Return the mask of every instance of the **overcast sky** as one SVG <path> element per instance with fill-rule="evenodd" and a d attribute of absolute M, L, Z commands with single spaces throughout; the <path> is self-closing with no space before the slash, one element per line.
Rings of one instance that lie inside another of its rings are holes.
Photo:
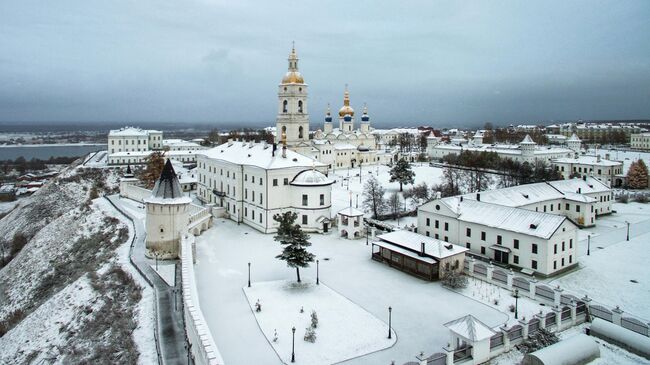
<path fill-rule="evenodd" d="M 286 59 L 295 40 L 300 69 L 310 87 L 310 116 L 313 129 L 320 124 L 328 101 L 337 110 L 342 103 L 343 86 L 348 83 L 353 107 L 360 111 L 366 101 L 373 121 L 394 126 L 428 124 L 443 126 L 551 120 L 650 118 L 650 1 L 394 1 L 318 1 L 114 0 L 106 1 L 84 0 L 0 1 L 0 121 L 122 121 L 134 123 L 148 121 L 210 122 L 275 123 L 277 86 L 287 68 Z"/>

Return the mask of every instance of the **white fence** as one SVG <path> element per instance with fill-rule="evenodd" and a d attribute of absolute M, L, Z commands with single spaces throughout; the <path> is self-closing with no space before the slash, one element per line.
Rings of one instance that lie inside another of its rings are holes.
<path fill-rule="evenodd" d="M 120 196 L 124 197 L 140 202 L 144 202 L 144 198 L 151 196 L 151 190 L 145 189 L 141 187 L 133 185 L 127 184 L 123 184 L 120 188 Z"/>
<path fill-rule="evenodd" d="M 205 320 L 199 304 L 198 294 L 195 281 L 193 251 L 194 237 L 191 235 L 187 235 L 182 239 L 181 246 L 181 271 L 182 285 L 183 307 L 186 332 L 192 355 L 195 363 L 201 365 L 217 365 L 224 364 L 222 357 L 216 345 Z"/>

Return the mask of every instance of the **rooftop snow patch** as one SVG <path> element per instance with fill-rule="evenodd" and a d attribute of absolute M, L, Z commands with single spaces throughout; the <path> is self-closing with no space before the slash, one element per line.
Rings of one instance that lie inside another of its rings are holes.
<path fill-rule="evenodd" d="M 470 342 L 477 342 L 491 337 L 496 334 L 491 328 L 470 314 L 450 322 L 443 325 L 448 328 L 448 329 L 459 336 L 464 338 Z"/>

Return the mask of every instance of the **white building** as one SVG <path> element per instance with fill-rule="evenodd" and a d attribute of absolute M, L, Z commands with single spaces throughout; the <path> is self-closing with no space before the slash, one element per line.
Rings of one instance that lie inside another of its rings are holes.
<path fill-rule="evenodd" d="M 110 154 L 122 152 L 138 152 L 162 149 L 162 131 L 152 130 L 145 130 L 134 127 L 126 127 L 116 130 L 110 130 L 108 137 L 108 153 Z"/>
<path fill-rule="evenodd" d="M 224 207 L 228 217 L 232 220 L 246 224 L 264 233 L 276 232 L 278 224 L 272 216 L 291 210 L 298 214 L 298 222 L 305 231 L 326 232 L 331 228 L 331 185 L 335 182 L 326 176 L 327 166 L 299 153 L 290 150 L 286 147 L 262 143 L 230 141 L 211 149 L 199 152 L 197 163 L 198 189 L 198 199 Z"/>
<path fill-rule="evenodd" d="M 615 161 L 601 158 L 600 155 L 594 156 L 581 155 L 576 157 L 564 158 L 555 159 L 551 162 L 555 169 L 561 173 L 564 179 L 568 179 L 573 176 L 590 176 L 598 179 L 609 186 L 613 185 L 615 176 L 623 173 L 623 162 Z"/>
<path fill-rule="evenodd" d="M 343 209 L 337 213 L 337 225 L 338 231 L 340 236 L 349 239 L 354 239 L 362 237 L 364 234 L 364 227 L 363 220 L 364 212 L 361 211 L 350 206 Z"/>
<path fill-rule="evenodd" d="M 467 199 L 461 196 L 433 200 L 418 208 L 418 232 L 427 236 L 431 236 L 452 243 L 465 246 L 472 254 L 502 265 L 509 265 L 520 268 L 525 272 L 545 275 L 552 275 L 577 265 L 577 226 L 564 216 Z"/>
<path fill-rule="evenodd" d="M 547 146 L 545 147 L 539 146 L 527 135 L 518 145 L 502 144 L 496 144 L 492 145 L 478 143 L 478 140 L 472 143 L 466 143 L 467 141 L 463 139 L 464 143 L 455 142 L 449 143 L 439 143 L 439 139 L 433 138 L 427 138 L 427 151 L 430 157 L 435 160 L 439 160 L 450 154 L 459 154 L 463 151 L 484 152 L 493 152 L 502 158 L 508 158 L 522 163 L 525 162 L 531 163 L 540 160 L 550 163 L 553 159 L 574 157 L 576 151 L 570 148 Z M 482 143 L 482 137 L 479 141 Z M 575 148 L 574 144 L 570 145 Z"/>
<path fill-rule="evenodd" d="M 160 177 L 156 182 L 150 196 L 144 199 L 146 207 L 146 256 L 167 259 L 178 258 L 181 236 L 188 230 L 191 198 L 183 194 L 181 187 L 170 160 L 167 160 Z"/>
<path fill-rule="evenodd" d="M 630 139 L 630 146 L 632 149 L 645 150 L 650 150 L 650 133 L 638 133 L 634 134 L 631 134 Z"/>

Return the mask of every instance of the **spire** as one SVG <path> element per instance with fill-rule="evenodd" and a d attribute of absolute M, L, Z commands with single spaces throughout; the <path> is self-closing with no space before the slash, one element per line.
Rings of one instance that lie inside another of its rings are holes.
<path fill-rule="evenodd" d="M 365 102 L 364 104 L 362 118 L 361 117 L 362 122 L 369 122 L 369 118 L 367 105 Z"/>
<path fill-rule="evenodd" d="M 288 71 L 293 72 L 299 71 L 298 70 L 298 60 L 295 48 L 295 42 L 292 42 L 292 49 L 288 59 Z"/>
<path fill-rule="evenodd" d="M 354 115 L 354 110 L 350 105 L 350 98 L 347 84 L 345 84 L 344 100 L 344 104 L 339 111 L 339 116 L 342 117 L 348 116 L 353 117 Z"/>
<path fill-rule="evenodd" d="M 348 106 L 350 105 L 350 101 L 348 88 L 348 84 L 345 84 L 344 101 L 344 106 Z"/>
<path fill-rule="evenodd" d="M 167 199 L 171 199 L 178 198 L 182 196 L 182 190 L 176 174 L 174 170 L 170 159 L 167 159 L 160 176 L 156 182 L 154 187 L 152 191 L 152 197 Z"/>
<path fill-rule="evenodd" d="M 329 102 L 327 105 L 327 109 L 326 113 L 325 122 L 332 122 L 331 111 Z"/>

